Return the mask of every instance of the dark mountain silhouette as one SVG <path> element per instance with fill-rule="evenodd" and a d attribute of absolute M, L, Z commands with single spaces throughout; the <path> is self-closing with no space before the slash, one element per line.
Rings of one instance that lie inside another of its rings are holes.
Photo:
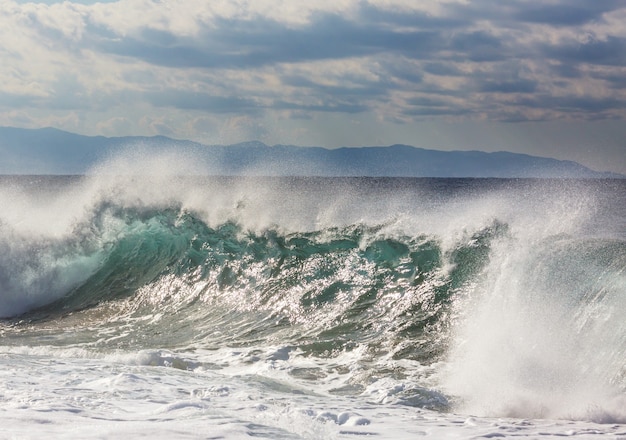
<path fill-rule="evenodd" d="M 257 141 L 228 145 L 205 145 L 190 141 L 176 140 L 161 136 L 149 137 L 120 137 L 84 136 L 51 128 L 27 129 L 0 127 L 0 174 L 83 174 L 102 161 L 123 151 L 139 146 L 150 152 L 175 151 L 185 155 L 190 154 L 205 167 L 207 175 L 325 176 L 449 177 L 528 177 L 551 178 L 626 178 L 616 173 L 598 172 L 574 162 L 507 152 L 453 151 L 430 150 L 404 145 L 395 145 L 383 147 L 358 147 L 331 149 L 285 145 L 268 146 Z"/>

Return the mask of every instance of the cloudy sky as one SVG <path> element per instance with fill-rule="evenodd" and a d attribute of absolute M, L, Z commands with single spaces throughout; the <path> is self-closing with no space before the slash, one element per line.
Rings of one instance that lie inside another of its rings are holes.
<path fill-rule="evenodd" d="M 160 134 L 215 144 L 257 139 L 269 144 L 317 145 L 332 148 L 339 146 L 407 144 L 445 150 L 503 150 L 575 160 L 596 169 L 626 173 L 626 1 L 620 0 L 218 0 L 26 1 L 0 0 L 0 126 L 37 127 L 51 126 L 82 134 L 111 136 Z"/>

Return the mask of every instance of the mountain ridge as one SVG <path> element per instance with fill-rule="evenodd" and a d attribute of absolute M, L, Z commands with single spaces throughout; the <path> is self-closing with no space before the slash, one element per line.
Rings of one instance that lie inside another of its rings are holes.
<path fill-rule="evenodd" d="M 316 146 L 301 146 L 278 144 L 269 146 L 259 141 L 249 141 L 228 145 L 208 145 L 188 140 L 174 139 L 164 136 L 129 136 L 121 137 L 87 136 L 52 128 L 30 129 L 11 127 L 0 127 L 0 174 L 84 174 L 107 158 L 134 146 L 140 145 L 153 151 L 178 151 L 191 154 L 205 166 L 207 175 L 240 175 L 348 177 L 398 177 L 551 178 L 626 178 L 618 173 L 595 171 L 571 160 L 562 160 L 505 151 L 485 152 L 478 150 L 443 151 L 400 144 L 385 146 L 342 147 L 333 149 Z"/>

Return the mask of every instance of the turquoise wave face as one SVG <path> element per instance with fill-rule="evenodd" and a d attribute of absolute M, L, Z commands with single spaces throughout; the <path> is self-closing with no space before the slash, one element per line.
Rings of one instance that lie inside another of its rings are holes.
<path fill-rule="evenodd" d="M 97 334 L 108 332 L 108 322 L 133 321 L 133 335 L 112 338 L 114 346 L 144 344 L 154 335 L 153 343 L 163 345 L 164 338 L 173 348 L 200 341 L 207 345 L 222 343 L 245 344 L 265 338 L 280 338 L 282 343 L 292 343 L 317 354 L 341 350 L 365 343 L 374 351 L 391 352 L 396 356 L 431 360 L 442 353 L 449 306 L 456 292 L 477 276 L 487 261 L 490 241 L 506 231 L 506 226 L 497 223 L 476 233 L 446 252 L 434 237 L 390 234 L 381 226 L 352 225 L 307 232 L 284 233 L 274 229 L 252 232 L 231 221 L 212 228 L 192 214 L 178 209 L 154 210 L 125 210 L 106 208 L 100 211 L 91 228 L 90 242 L 83 245 L 100 255 L 101 264 L 86 280 L 58 300 L 30 312 L 19 319 L 60 324 L 65 319 L 78 327 L 70 338 L 106 340 Z M 90 336 L 80 335 L 79 327 L 88 333 L 95 327 L 103 327 Z"/>
<path fill-rule="evenodd" d="M 282 343 L 297 343 L 316 352 L 332 351 L 365 343 L 373 349 L 430 362 L 445 352 L 451 322 L 464 298 L 477 294 L 494 275 L 510 270 L 511 282 L 528 284 L 527 297 L 547 303 L 546 292 L 550 292 L 574 308 L 562 308 L 559 313 L 573 313 L 594 297 L 606 295 L 626 263 L 623 241 L 567 239 L 557 236 L 524 249 L 523 268 L 501 268 L 494 252 L 514 253 L 522 245 L 511 237 L 508 225 L 496 221 L 444 247 L 439 237 L 390 232 L 386 225 L 372 226 L 357 224 L 314 231 L 285 233 L 276 228 L 249 232 L 234 221 L 211 227 L 192 213 L 179 208 L 155 209 L 124 209 L 108 206 L 98 210 L 84 234 L 54 251 L 62 261 L 90 259 L 98 265 L 87 270 L 83 281 L 68 289 L 59 299 L 34 309 L 19 318 L 48 323 L 69 315 L 74 316 L 73 325 L 90 329 L 107 324 L 107 320 L 133 320 L 138 326 L 132 338 L 115 338 L 115 344 L 145 344 L 151 332 L 168 322 L 167 338 L 172 348 L 201 340 L 208 345 L 225 342 L 243 344 L 263 338 L 282 338 Z M 162 341 L 163 331 L 157 330 L 154 345 Z"/>
<path fill-rule="evenodd" d="M 348 378 L 336 393 L 359 394 L 378 378 L 415 381 L 398 398 L 401 403 L 440 409 L 463 408 L 469 414 L 487 414 L 486 408 L 496 408 L 495 413 L 522 416 L 542 407 L 577 412 L 560 402 L 591 402 L 625 390 L 626 329 L 624 325 L 626 248 L 620 214 L 604 217 L 609 227 L 598 227 L 589 214 L 590 204 L 575 191 L 563 197 L 563 184 L 552 192 L 523 181 L 520 188 L 491 188 L 491 182 L 438 182 L 430 197 L 417 181 L 382 189 L 365 185 L 336 202 L 348 185 L 336 190 L 335 181 L 294 182 L 265 195 L 232 189 L 231 181 L 216 190 L 194 181 L 172 188 L 124 181 L 122 186 L 97 187 L 83 201 L 47 206 L 43 196 L 29 205 L 32 213 L 56 212 L 60 219 L 47 217 L 45 224 L 20 217 L 21 209 L 0 211 L 0 310 L 6 319 L 0 325 L 4 345 L 83 347 L 91 353 L 161 349 L 184 352 L 230 348 L 245 349 L 253 363 L 257 352 L 273 346 L 276 357 L 295 350 L 315 366 L 292 373 L 307 380 L 341 374 Z M 609 190 L 608 202 L 593 212 L 605 212 L 622 193 Z M 358 372 L 350 370 L 355 358 L 359 364 Z M 0 197 L 12 201 L 4 190 Z M 400 200 L 390 195 L 402 192 Z"/>

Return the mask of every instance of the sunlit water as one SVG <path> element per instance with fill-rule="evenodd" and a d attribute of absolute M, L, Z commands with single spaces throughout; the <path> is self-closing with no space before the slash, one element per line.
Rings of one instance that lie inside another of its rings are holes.
<path fill-rule="evenodd" d="M 626 321 L 626 181 L 614 180 L 355 179 L 201 177 L 193 162 L 121 157 L 94 170 L 88 177 L 3 177 L 0 184 L 0 221 L 1 411 L 6 436 L 28 437 L 109 438 L 120 435 L 187 438 L 346 438 L 365 434 L 380 438 L 511 436 L 626 436 Z"/>

